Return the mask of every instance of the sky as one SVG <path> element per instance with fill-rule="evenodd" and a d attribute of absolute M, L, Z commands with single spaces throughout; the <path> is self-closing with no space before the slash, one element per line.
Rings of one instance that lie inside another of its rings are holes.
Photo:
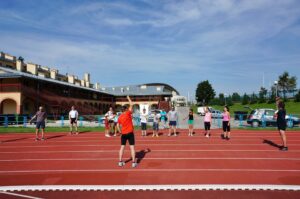
<path fill-rule="evenodd" d="M 198 83 L 208 79 L 216 91 L 229 94 L 234 92 L 245 93 L 258 92 L 261 86 L 269 87 L 285 71 L 298 78 L 298 89 L 300 84 L 300 1 L 296 0 L 119 0 L 87 0 L 83 1 L 75 0 L 0 0 L 0 51 L 25 58 L 25 62 L 31 62 L 57 69 L 62 73 L 69 73 L 74 74 L 82 78 L 85 71 L 91 73 L 92 82 L 99 82 L 103 86 L 114 86 L 138 84 L 157 82 L 166 83 L 174 87 L 183 95 L 189 94 L 193 97 Z"/>

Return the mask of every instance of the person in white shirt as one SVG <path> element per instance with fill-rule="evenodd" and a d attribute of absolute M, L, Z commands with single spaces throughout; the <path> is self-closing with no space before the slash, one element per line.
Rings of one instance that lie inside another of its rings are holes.
<path fill-rule="evenodd" d="M 171 131 L 173 128 L 174 136 L 177 136 L 176 129 L 177 124 L 178 116 L 177 112 L 176 112 L 174 107 L 172 107 L 172 108 L 168 113 L 167 118 L 168 116 L 169 125 L 170 129 L 169 127 L 169 132 L 168 136 L 171 136 Z"/>
<path fill-rule="evenodd" d="M 78 133 L 78 129 L 77 125 L 78 117 L 78 113 L 74 106 L 73 107 L 72 105 L 71 110 L 69 113 L 70 127 L 70 134 L 73 134 L 73 128 L 75 125 L 75 131 L 77 135 Z"/>
<path fill-rule="evenodd" d="M 146 114 L 146 109 L 143 109 L 142 113 L 140 115 L 140 119 L 142 132 L 142 136 L 147 136 L 147 126 L 148 114 Z"/>
<path fill-rule="evenodd" d="M 109 131 L 111 133 L 115 133 L 110 131 L 114 130 L 113 129 L 114 125 L 114 121 L 115 115 L 112 107 L 110 107 L 108 112 L 106 114 L 108 115 L 109 127 L 110 128 Z"/>

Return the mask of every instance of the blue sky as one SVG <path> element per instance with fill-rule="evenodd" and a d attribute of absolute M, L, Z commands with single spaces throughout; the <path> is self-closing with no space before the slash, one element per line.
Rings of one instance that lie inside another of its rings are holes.
<path fill-rule="evenodd" d="M 300 0 L 188 0 L 184 1 L 168 0 L 126 0 L 119 1 L 109 0 L 105 1 L 29 0 L 1 0 L 0 5 L 0 50 L 17 56 L 22 55 L 25 60 L 59 69 L 61 73 L 71 73 L 82 77 L 84 72 L 91 72 L 93 82 L 99 82 L 104 86 L 113 86 L 154 82 L 162 82 L 170 84 L 176 88 L 185 96 L 189 91 L 192 96 L 199 81 L 209 80 L 217 92 L 231 93 L 236 91 L 242 93 L 248 93 L 257 92 L 263 83 L 263 73 L 265 77 L 265 85 L 268 89 L 271 84 L 285 70 L 300 79 Z"/>

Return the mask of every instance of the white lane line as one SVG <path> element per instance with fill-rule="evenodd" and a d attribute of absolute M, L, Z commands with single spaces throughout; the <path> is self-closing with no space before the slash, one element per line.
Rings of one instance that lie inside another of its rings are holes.
<path fill-rule="evenodd" d="M 24 154 L 31 153 L 29 154 L 50 153 L 115 153 L 120 151 L 118 150 L 93 150 L 71 151 L 67 151 L 63 150 L 65 151 L 27 151 L 5 152 L 1 151 L 0 154 Z M 236 150 L 229 150 L 223 149 L 225 150 L 151 150 L 151 152 L 281 152 L 278 150 Z M 287 152 L 284 153 L 296 153 L 300 152 L 300 150 L 291 150 Z"/>
<path fill-rule="evenodd" d="M 4 186 L 0 187 L 0 191 L 165 191 L 163 190 L 169 191 L 200 190 L 198 191 L 205 190 L 236 190 L 259 191 L 300 191 L 300 185 L 286 185 L 264 184 L 259 184 L 255 185 L 251 184 L 200 184 L 191 185 L 179 184 L 177 185 L 42 185 L 20 186 Z"/>
<path fill-rule="evenodd" d="M 54 169 L 50 170 L 12 170 L 0 171 L 0 174 L 4 175 L 7 174 L 31 173 L 41 174 L 52 173 L 74 173 L 83 172 L 81 173 L 88 172 L 118 172 L 164 172 L 162 173 L 171 172 L 283 172 L 296 173 L 300 172 L 300 170 L 288 170 L 282 169 L 284 170 L 276 169 L 72 169 Z"/>
<path fill-rule="evenodd" d="M 295 161 L 300 161 L 300 158 L 231 158 L 217 157 L 213 158 L 209 157 L 193 158 L 194 157 L 188 158 L 183 157 L 175 158 L 169 157 L 167 158 L 159 157 L 157 158 L 143 158 L 143 160 L 267 160 L 276 160 Z M 113 160 L 117 160 L 117 158 L 47 158 L 41 159 L 35 158 L 37 159 L 10 159 L 0 160 L 0 162 L 17 162 L 36 161 L 102 161 Z"/>
<path fill-rule="evenodd" d="M 31 196 L 22 194 L 12 193 L 5 191 L 0 191 L 0 194 L 4 194 L 8 195 L 15 196 L 23 198 L 36 199 L 41 199 L 43 198 L 35 197 Z M 0 190 L 2 190 L 1 187 Z"/>
<path fill-rule="evenodd" d="M 44 148 L 63 147 L 118 147 L 121 145 L 119 144 L 114 144 L 116 145 L 110 144 L 104 144 L 98 143 L 100 144 L 82 145 L 71 145 L 73 144 L 67 145 L 49 145 L 31 146 L 19 146 L 21 145 L 15 146 L 2 146 L 1 148 L 40 148 Z M 234 144 L 230 143 L 224 144 L 193 144 L 195 143 L 187 144 L 178 144 L 174 143 L 176 144 L 145 144 L 145 146 L 268 146 L 268 145 L 261 143 L 263 144 Z M 289 146 L 299 146 L 299 144 L 289 144 Z"/>

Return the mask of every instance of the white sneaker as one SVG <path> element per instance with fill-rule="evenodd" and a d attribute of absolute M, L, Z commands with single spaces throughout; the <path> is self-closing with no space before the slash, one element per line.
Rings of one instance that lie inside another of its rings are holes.
<path fill-rule="evenodd" d="M 112 137 L 109 135 L 105 135 L 105 137 Z"/>
<path fill-rule="evenodd" d="M 139 164 L 135 163 L 132 163 L 132 168 L 138 167 L 136 166 Z"/>
<path fill-rule="evenodd" d="M 119 168 L 120 167 L 121 167 L 125 165 L 125 162 L 121 161 L 118 163 Z"/>

